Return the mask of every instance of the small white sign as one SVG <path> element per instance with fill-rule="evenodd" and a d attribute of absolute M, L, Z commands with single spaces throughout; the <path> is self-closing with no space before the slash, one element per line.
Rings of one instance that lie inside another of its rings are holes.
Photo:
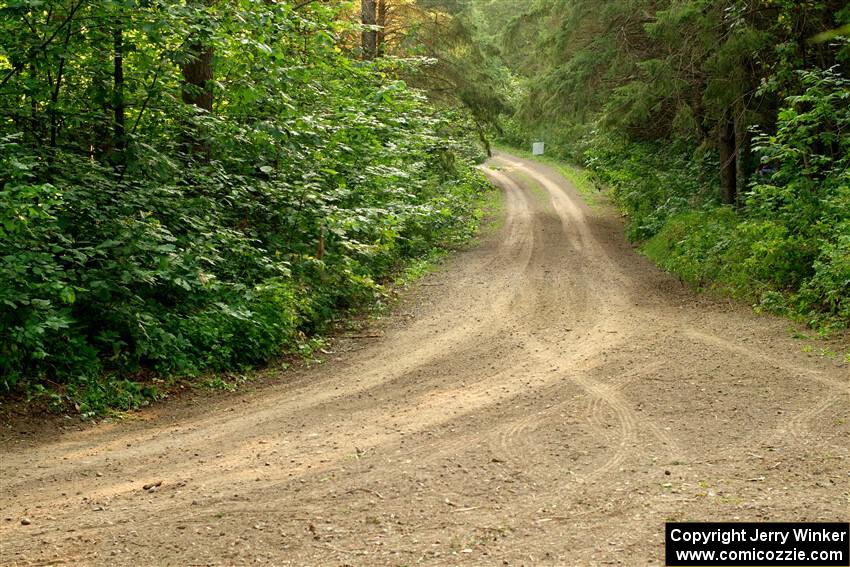
<path fill-rule="evenodd" d="M 543 155 L 544 153 L 544 143 L 542 142 L 535 142 L 534 141 L 532 151 L 533 155 Z"/>

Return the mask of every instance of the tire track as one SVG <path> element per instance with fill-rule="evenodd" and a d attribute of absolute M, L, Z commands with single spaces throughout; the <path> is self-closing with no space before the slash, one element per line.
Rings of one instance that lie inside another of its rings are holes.
<path fill-rule="evenodd" d="M 658 560 L 659 527 L 667 518 L 771 520 L 836 518 L 846 513 L 843 487 L 850 434 L 833 416 L 849 403 L 847 367 L 798 355 L 780 323 L 695 297 L 633 252 L 620 233 L 615 215 L 589 210 L 566 181 L 548 167 L 502 154 L 482 170 L 505 194 L 505 225 L 474 249 L 463 252 L 404 300 L 404 314 L 386 324 L 376 339 L 242 392 L 172 402 L 133 419 L 78 431 L 73 424 L 55 437 L 4 436 L 0 504 L 8 521 L 0 521 L 0 564 L 150 565 L 235 564 L 390 566 L 402 563 L 429 565 L 549 562 L 563 565 L 644 564 Z M 767 452 L 775 450 L 785 466 L 764 469 Z M 725 339 L 734 336 L 754 337 L 747 347 Z M 156 491 L 141 488 L 156 479 L 164 482 Z"/>

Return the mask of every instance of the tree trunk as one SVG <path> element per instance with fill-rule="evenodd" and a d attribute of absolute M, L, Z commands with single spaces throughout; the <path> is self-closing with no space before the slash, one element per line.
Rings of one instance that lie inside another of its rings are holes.
<path fill-rule="evenodd" d="M 733 117 L 726 116 L 720 125 L 719 137 L 720 171 L 721 191 L 722 199 L 724 204 L 735 205 L 737 196 L 735 137 L 735 127 Z"/>
<path fill-rule="evenodd" d="M 748 131 L 748 122 L 746 114 L 746 106 L 742 97 L 735 105 L 735 112 L 734 123 L 735 133 L 736 169 L 735 173 L 736 187 L 736 198 L 735 205 L 740 207 L 742 198 L 747 190 L 747 182 L 751 173 L 750 168 L 750 135 Z"/>
<path fill-rule="evenodd" d="M 363 56 L 365 60 L 371 60 L 375 58 L 377 51 L 377 32 L 373 29 L 364 29 L 361 36 Z M 364 26 L 375 26 L 377 17 L 376 8 L 376 0 L 362 0 L 361 5 L 361 21 Z"/>
<path fill-rule="evenodd" d="M 378 56 L 383 56 L 386 52 L 386 36 L 387 14 L 387 5 L 386 0 L 378 0 L 377 11 L 377 24 L 380 28 L 377 33 L 377 43 L 376 52 Z"/>
<path fill-rule="evenodd" d="M 493 157 L 491 146 L 484 129 L 480 123 L 476 121 L 476 126 L 479 138 L 486 151 L 488 157 Z"/>
<path fill-rule="evenodd" d="M 691 106 L 698 131 L 700 145 L 708 140 L 710 136 L 710 129 L 706 127 L 705 121 L 706 119 L 706 114 L 703 102 L 703 96 L 706 86 L 704 81 L 699 81 L 691 96 Z"/>
<path fill-rule="evenodd" d="M 189 42 L 190 59 L 181 66 L 184 82 L 182 93 L 182 99 L 185 104 L 194 106 L 208 113 L 212 113 L 213 103 L 213 97 L 212 82 L 214 74 L 213 64 L 214 48 L 200 39 L 196 38 Z M 191 153 L 208 161 L 211 156 L 211 150 L 208 142 L 202 140 L 203 136 L 198 133 L 195 128 L 187 125 L 187 144 Z M 189 0 L 193 4 L 204 6 L 207 4 L 201 0 Z"/>
<path fill-rule="evenodd" d="M 115 24 L 116 27 L 113 32 L 114 54 L 113 100 L 114 114 L 114 127 L 115 147 L 119 152 L 124 150 L 126 146 L 125 131 L 124 69 L 123 62 L 123 31 L 120 21 Z"/>
<path fill-rule="evenodd" d="M 51 96 L 51 100 L 49 109 L 50 125 L 50 147 L 55 148 L 57 144 L 58 128 L 58 114 L 57 107 L 66 60 L 65 53 L 68 47 L 72 33 L 70 27 L 66 35 L 62 54 L 60 57 L 55 84 Z"/>
<path fill-rule="evenodd" d="M 182 94 L 182 99 L 184 103 L 193 105 L 210 113 L 212 112 L 213 94 L 211 82 L 213 78 L 213 47 L 199 43 L 192 43 L 191 48 L 192 58 L 182 66 L 182 71 L 185 82 Z"/>

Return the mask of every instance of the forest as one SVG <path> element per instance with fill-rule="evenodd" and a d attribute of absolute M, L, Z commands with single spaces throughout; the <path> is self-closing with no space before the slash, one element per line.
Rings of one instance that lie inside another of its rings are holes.
<path fill-rule="evenodd" d="M 413 263 L 429 260 L 466 242 L 476 232 L 489 186 L 475 168 L 497 144 L 524 148 L 543 140 L 549 153 L 587 169 L 599 189 L 609 192 L 627 220 L 627 234 L 657 264 L 698 288 L 717 291 L 805 323 L 824 333 L 847 327 L 850 315 L 850 8 L 840 1 L 738 0 L 388 0 L 338 1 L 2 0 L 0 9 L 0 395 L 21 394 L 94 415 L 110 406 L 128 410 L 158 397 L 164 381 L 261 365 L 285 353 L 303 355 L 348 312 L 385 301 L 387 285 Z"/>
<path fill-rule="evenodd" d="M 0 193 L 0 383 L 7 392 L 23 384 L 31 391 L 48 391 L 57 404 L 72 399 L 84 414 L 111 405 L 131 407 L 156 394 L 149 376 L 178 376 L 248 367 L 285 352 L 310 350 L 310 338 L 328 329 L 340 312 L 379 299 L 384 281 L 404 263 L 460 241 L 475 227 L 477 199 L 485 187 L 469 166 L 479 152 L 464 142 L 467 120 L 462 113 L 430 104 L 421 92 L 407 86 L 402 77 L 415 71 L 419 61 L 362 53 L 359 20 L 351 16 L 349 3 L 203 2 L 23 1 L 2 2 L 0 69 L 2 189 Z"/>
<path fill-rule="evenodd" d="M 757 309 L 788 315 L 824 332 L 845 327 L 850 320 L 850 121 L 850 43 L 850 7 L 845 2 L 765 0 L 761 1 L 671 1 L 597 2 L 569 1 L 514 3 L 495 0 L 490 3 L 469 3 L 467 11 L 485 45 L 497 53 L 502 67 L 510 70 L 504 98 L 512 111 L 501 123 L 503 139 L 524 147 L 532 140 L 544 140 L 563 157 L 587 167 L 601 186 L 609 187 L 628 221 L 628 236 L 662 267 L 699 288 L 712 289 L 752 303 Z"/>

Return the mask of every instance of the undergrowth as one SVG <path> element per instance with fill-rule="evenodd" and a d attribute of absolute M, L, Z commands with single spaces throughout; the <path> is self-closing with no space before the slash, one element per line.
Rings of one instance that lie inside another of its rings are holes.
<path fill-rule="evenodd" d="M 130 56 L 123 59 L 122 105 L 126 102 L 126 127 L 115 140 L 114 95 L 104 68 L 112 63 L 112 33 L 95 35 L 69 30 L 63 51 L 49 53 L 67 73 L 49 89 L 53 68 L 40 58 L 12 73 L 4 92 L 25 114 L 0 122 L 0 396 L 23 396 L 85 415 L 138 407 L 168 393 L 178 380 L 202 377 L 214 388 L 224 384 L 208 377 L 237 375 L 282 356 L 305 356 L 344 314 L 384 301 L 386 283 L 407 269 L 404 279 L 416 276 L 418 262 L 460 245 L 475 233 L 487 183 L 474 167 L 482 155 L 468 135 L 475 129 L 467 112 L 437 107 L 399 78 L 415 72 L 421 61 L 386 57 L 368 63 L 340 47 L 346 26 L 336 8 L 319 2 L 294 11 L 290 3 L 237 3 L 232 5 L 155 11 L 109 4 L 125 33 L 134 40 Z M 186 103 L 195 97 L 181 69 L 186 28 L 194 30 L 205 21 L 217 31 L 203 34 L 221 72 L 211 85 L 212 110 Z M 20 44 L 39 36 L 22 30 L 23 21 L 10 20 Z"/>

